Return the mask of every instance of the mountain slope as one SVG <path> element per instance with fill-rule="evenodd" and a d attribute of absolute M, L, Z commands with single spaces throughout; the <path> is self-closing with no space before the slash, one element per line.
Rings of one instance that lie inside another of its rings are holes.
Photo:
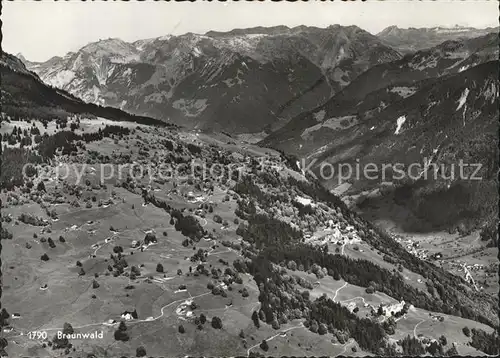
<path fill-rule="evenodd" d="M 403 96 L 391 94 L 394 87 L 376 91 L 364 101 L 378 101 L 392 98 L 387 106 L 374 110 L 363 108 L 363 101 L 357 107 L 351 108 L 344 102 L 333 99 L 315 110 L 293 120 L 286 126 L 264 140 L 263 144 L 267 144 L 311 161 L 317 160 L 316 171 L 321 162 L 336 164 L 342 163 L 355 165 L 357 159 L 361 166 L 371 163 L 382 164 L 404 163 L 404 169 L 413 163 L 420 163 L 421 169 L 426 160 L 446 167 L 447 177 L 451 168 L 451 164 L 458 165 L 459 158 L 469 163 L 482 163 L 481 173 L 485 180 L 477 182 L 459 179 L 417 180 L 393 180 L 390 173 L 382 180 L 380 171 L 376 181 L 358 177 L 349 192 L 358 193 L 376 188 L 384 181 L 392 182 L 397 186 L 407 187 L 407 206 L 418 216 L 425 217 L 432 228 L 450 227 L 462 222 L 474 227 L 491 221 L 495 214 L 496 182 L 493 169 L 496 162 L 496 152 L 494 147 L 489 146 L 496 136 L 498 111 L 498 62 L 491 61 L 462 72 L 418 83 L 413 90 Z M 340 184 L 337 176 L 324 183 L 332 189 Z M 452 198 L 457 203 L 449 208 L 446 203 Z M 446 204 L 446 210 L 440 206 Z M 406 223 L 411 227 L 415 223 Z M 467 220 L 468 213 L 472 219 Z"/>
<path fill-rule="evenodd" d="M 73 350 L 75 356 L 160 356 L 168 351 L 169 356 L 204 355 L 217 356 L 294 355 L 339 356 L 349 351 L 361 355 L 393 356 L 498 354 L 498 298 L 476 289 L 470 282 L 408 252 L 400 243 L 355 213 L 319 183 L 295 170 L 295 162 L 272 150 L 236 142 L 226 134 L 188 132 L 181 129 L 122 122 L 110 126 L 101 118 L 69 118 L 71 131 L 60 128 L 50 110 L 62 110 L 61 116 L 101 107 L 84 104 L 64 92 L 45 86 L 13 56 L 3 55 L 0 68 L 8 86 L 1 86 L 12 114 L 17 107 L 22 119 L 2 122 L 1 174 L 13 184 L 0 192 L 2 211 L 1 249 L 2 267 L 9 272 L 2 277 L 1 355 L 56 357 Z M 389 151 L 395 140 L 402 138 L 401 147 L 420 139 L 433 150 L 431 129 L 452 128 L 459 141 L 465 113 L 465 130 L 481 130 L 492 122 L 474 114 L 483 108 L 483 116 L 496 111 L 498 87 L 494 63 L 486 63 L 429 85 L 358 126 L 359 132 L 374 141 L 362 141 L 378 156 L 374 142 L 387 146 L 381 153 L 400 155 L 400 150 Z M 90 334 L 103 331 L 99 339 L 59 338 L 57 332 Z M 394 134 L 393 116 L 407 115 Z M 365 130 L 368 125 L 380 126 L 376 138 Z M 24 160 L 31 164 L 29 179 L 24 175 Z M 21 174 L 15 184 L 6 168 Z M 47 335 L 32 337 L 33 327 Z M 114 109 L 126 120 L 134 118 Z M 428 96 L 436 97 L 433 103 L 425 102 Z M 61 174 L 62 166 L 73 170 Z M 22 115 L 29 108 L 36 113 Z"/>
<path fill-rule="evenodd" d="M 69 116 L 77 114 L 103 117 L 112 120 L 116 120 L 131 121 L 144 124 L 165 125 L 163 122 L 150 118 L 141 116 L 131 115 L 115 108 L 107 107 L 86 103 L 63 90 L 58 89 L 48 86 L 34 73 L 28 70 L 18 57 L 3 52 L 0 61 L 0 74 L 2 79 L 1 94 L 1 98 L 2 112 L 8 116 L 14 118 L 19 118 L 34 117 L 46 120 L 51 120 L 55 118 L 65 119 Z"/>
<path fill-rule="evenodd" d="M 144 114 L 192 128 L 227 130 L 235 132 L 258 132 L 279 127 L 298 114 L 324 103 L 331 95 L 347 85 L 362 72 L 373 65 L 401 58 L 399 53 L 382 44 L 378 38 L 356 27 L 342 27 L 337 25 L 324 29 L 302 26 L 290 29 L 283 27 L 265 29 L 257 28 L 220 33 L 210 32 L 204 35 L 190 33 L 180 36 L 167 36 L 127 43 L 113 38 L 88 45 L 75 53 L 71 53 L 62 58 L 56 57 L 44 63 L 29 64 L 29 68 L 39 74 L 44 81 L 69 92 L 87 101 L 121 108 L 137 114 Z"/>
<path fill-rule="evenodd" d="M 482 63 L 498 59 L 498 34 L 490 33 L 481 37 L 463 40 L 452 40 L 446 41 L 434 47 L 404 56 L 402 59 L 372 67 L 361 75 L 340 93 L 341 98 L 360 100 L 371 92 L 391 86 L 405 86 L 412 87 L 415 83 L 423 80 L 461 72 L 469 68 Z"/>
<path fill-rule="evenodd" d="M 414 94 L 424 87 L 429 86 L 441 76 L 460 73 L 469 68 L 498 58 L 498 36 L 492 33 L 481 37 L 459 41 L 447 41 L 435 47 L 408 55 L 401 59 L 372 67 L 360 75 L 345 88 L 323 105 L 311 111 L 302 114 L 281 129 L 273 133 L 261 143 L 265 145 L 285 145 L 281 149 L 294 153 L 299 153 L 298 144 L 293 142 L 292 137 L 298 139 L 299 131 L 303 131 L 328 117 L 357 116 L 359 121 L 372 117 L 378 114 L 391 104 L 398 102 Z"/>

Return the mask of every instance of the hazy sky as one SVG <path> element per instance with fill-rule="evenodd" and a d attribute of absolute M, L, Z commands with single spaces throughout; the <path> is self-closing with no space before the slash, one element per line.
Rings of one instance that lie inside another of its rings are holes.
<path fill-rule="evenodd" d="M 498 26 L 498 0 L 488 0 L 390 1 L 344 2 L 340 1 L 328 2 L 230 2 L 226 3 L 214 2 L 136 2 L 103 2 L 59 1 L 45 0 L 41 2 L 17 0 L 13 2 L 2 0 L 3 40 L 2 46 L 5 51 L 15 54 L 21 52 L 28 60 L 43 61 L 55 55 L 63 55 L 70 51 L 75 51 L 90 42 L 115 36 L 126 41 L 162 36 L 168 34 L 182 34 L 187 32 L 204 33 L 210 30 L 225 30 L 257 26 L 287 25 L 291 27 L 304 24 L 320 27 L 326 27 L 333 24 L 356 25 L 374 34 L 391 25 L 396 25 L 402 28 L 463 25 L 478 27 Z"/>

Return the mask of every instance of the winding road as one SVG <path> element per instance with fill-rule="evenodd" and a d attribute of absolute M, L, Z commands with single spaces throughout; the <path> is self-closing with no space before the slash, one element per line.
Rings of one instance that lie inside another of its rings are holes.
<path fill-rule="evenodd" d="M 291 330 L 304 327 L 303 323 L 300 323 L 299 325 L 292 327 L 289 328 L 281 331 L 277 334 L 266 339 L 265 338 L 266 342 L 268 342 L 277 337 L 282 335 L 287 332 Z M 259 346 L 262 342 L 259 343 L 247 349 L 247 356 L 249 356 L 251 350 Z"/>
<path fill-rule="evenodd" d="M 421 321 L 416 324 L 413 330 L 414 339 L 415 338 L 417 338 L 417 335 L 416 330 L 418 326 L 422 323 L 426 321 L 426 319 L 422 319 Z"/>
<path fill-rule="evenodd" d="M 335 301 L 338 294 L 340 290 L 347 286 L 349 284 L 346 282 L 345 281 L 344 285 L 339 288 L 335 291 L 335 294 L 332 300 Z"/>
<path fill-rule="evenodd" d="M 181 302 L 186 301 L 187 298 L 182 298 L 169 303 L 163 306 L 160 311 L 160 315 L 156 317 L 147 319 L 139 320 L 131 320 L 127 321 L 128 326 L 129 325 L 146 322 L 152 322 L 158 320 L 164 316 L 164 310 L 168 307 L 177 303 Z M 98 323 L 94 323 L 78 326 L 73 326 L 73 329 L 80 329 L 89 327 L 102 326 L 106 326 L 111 327 L 119 325 L 120 321 L 113 323 L 104 322 Z M 62 331 L 64 327 L 54 327 L 50 328 L 46 328 L 27 331 L 22 333 L 18 335 L 9 337 L 9 339 L 25 335 L 29 332 L 34 331 Z M 190 296 L 189 299 L 193 299 L 207 295 L 211 294 L 211 292 L 207 292 L 196 296 Z"/>

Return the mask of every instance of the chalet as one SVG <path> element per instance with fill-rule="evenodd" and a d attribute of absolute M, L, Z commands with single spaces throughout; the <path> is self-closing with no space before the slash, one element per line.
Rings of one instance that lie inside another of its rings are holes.
<path fill-rule="evenodd" d="M 125 319 L 126 320 L 137 319 L 138 317 L 138 315 L 135 309 L 134 311 L 130 312 L 131 311 L 126 311 L 122 313 L 121 318 Z"/>

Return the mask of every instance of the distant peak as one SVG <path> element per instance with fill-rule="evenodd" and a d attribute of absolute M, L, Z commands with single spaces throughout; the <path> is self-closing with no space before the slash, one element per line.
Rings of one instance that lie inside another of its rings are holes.
<path fill-rule="evenodd" d="M 225 36 L 239 36 L 251 34 L 257 34 L 276 35 L 286 33 L 290 31 L 290 27 L 283 25 L 277 25 L 279 26 L 264 27 L 260 26 L 256 27 L 239 29 L 235 29 L 228 31 L 210 31 L 205 33 L 206 36 L 214 37 Z"/>
<path fill-rule="evenodd" d="M 376 35 L 387 35 L 387 34 L 399 32 L 401 29 L 396 25 L 392 25 L 385 28 Z"/>
<path fill-rule="evenodd" d="M 26 62 L 27 61 L 25 57 L 23 56 L 21 52 L 20 52 L 15 55 L 15 56 L 23 62 Z"/>
<path fill-rule="evenodd" d="M 113 45 L 123 47 L 125 47 L 129 45 L 128 43 L 118 38 L 108 38 L 106 39 L 99 39 L 98 41 L 90 43 L 83 47 L 82 50 L 91 50 L 91 51 L 96 48 L 108 47 L 109 46 Z"/>

